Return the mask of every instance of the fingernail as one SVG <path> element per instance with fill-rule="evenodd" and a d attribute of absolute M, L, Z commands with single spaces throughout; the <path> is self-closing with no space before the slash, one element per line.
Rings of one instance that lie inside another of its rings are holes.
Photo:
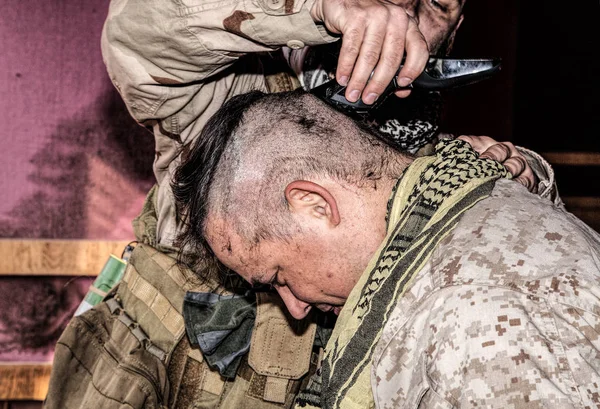
<path fill-rule="evenodd" d="M 358 90 L 352 90 L 349 95 L 349 101 L 351 102 L 355 102 L 359 99 L 360 95 L 360 91 Z"/>
<path fill-rule="evenodd" d="M 401 87 L 406 87 L 412 83 L 412 79 L 407 77 L 403 77 L 398 80 L 398 85 Z"/>
<path fill-rule="evenodd" d="M 376 101 L 379 96 L 378 94 L 374 93 L 370 93 L 362 100 L 367 104 L 372 104 Z"/>
<path fill-rule="evenodd" d="M 343 76 L 339 79 L 338 83 L 343 86 L 346 86 L 348 82 L 349 79 L 348 76 Z"/>

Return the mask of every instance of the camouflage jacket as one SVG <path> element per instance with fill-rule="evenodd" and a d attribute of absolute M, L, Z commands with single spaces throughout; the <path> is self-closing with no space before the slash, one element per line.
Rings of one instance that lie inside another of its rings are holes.
<path fill-rule="evenodd" d="M 267 0 L 249 1 L 229 0 L 214 2 L 203 0 L 160 0 L 150 3 L 139 0 L 112 0 L 102 36 L 102 53 L 110 78 L 124 100 L 132 117 L 153 132 L 156 142 L 156 154 L 154 169 L 159 187 L 157 204 L 158 224 L 157 233 L 160 244 L 170 245 L 176 232 L 175 211 L 169 186 L 170 176 L 177 165 L 182 148 L 197 137 L 207 120 L 230 97 L 253 90 L 272 91 L 291 90 L 299 85 L 288 80 L 268 82 L 264 70 L 259 54 L 273 51 L 284 45 L 295 48 L 336 41 L 323 27 L 314 23 L 309 12 L 315 0 Z"/>
<path fill-rule="evenodd" d="M 500 179 L 490 196 L 465 213 L 455 229 L 438 245 L 426 267 L 418 272 L 411 287 L 399 301 L 386 323 L 374 354 L 371 377 L 376 408 L 542 408 L 583 408 L 600 407 L 600 236 L 559 206 L 528 193 L 521 185 Z"/>

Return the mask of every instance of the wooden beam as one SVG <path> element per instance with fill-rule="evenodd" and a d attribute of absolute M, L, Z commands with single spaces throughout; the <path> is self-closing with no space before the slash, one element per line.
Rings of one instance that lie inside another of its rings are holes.
<path fill-rule="evenodd" d="M 600 197 L 586 197 L 570 196 L 561 197 L 564 202 L 567 208 L 571 207 L 572 208 L 583 208 L 592 210 L 595 209 L 600 215 Z"/>
<path fill-rule="evenodd" d="M 598 232 L 600 232 L 600 197 L 562 197 L 566 207 L 566 209 L 574 214 L 583 221 Z"/>
<path fill-rule="evenodd" d="M 590 152 L 546 152 L 540 154 L 553 165 L 574 166 L 600 166 L 600 153 Z"/>
<path fill-rule="evenodd" d="M 44 400 L 48 391 L 48 387 L 50 378 L 51 364 L 49 363 L 32 364 L 28 363 L 16 363 L 14 364 L 0 364 L 0 400 L 35 400 L 40 401 Z"/>
<path fill-rule="evenodd" d="M 20 240 L 2 239 L 0 243 L 0 276 L 7 275 L 96 276 L 100 271 L 111 253 L 119 257 L 129 241 L 103 241 L 81 240 Z"/>

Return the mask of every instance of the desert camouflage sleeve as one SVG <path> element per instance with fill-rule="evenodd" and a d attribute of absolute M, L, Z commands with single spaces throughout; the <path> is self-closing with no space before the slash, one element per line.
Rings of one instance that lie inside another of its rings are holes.
<path fill-rule="evenodd" d="M 207 120 L 230 97 L 253 90 L 266 90 L 261 64 L 253 53 L 272 51 L 285 44 L 293 48 L 336 41 L 323 27 L 314 23 L 309 12 L 315 0 L 226 0 L 222 1 L 200 0 L 112 0 L 101 38 L 103 56 L 110 78 L 125 102 L 131 115 L 154 133 L 156 146 L 154 169 L 159 185 L 157 208 L 158 214 L 158 241 L 168 245 L 174 230 L 174 211 L 167 186 L 182 146 L 197 137 Z"/>
<path fill-rule="evenodd" d="M 590 357 L 597 359 L 597 352 L 589 344 L 578 348 L 580 352 L 589 350 L 590 354 L 573 359 L 576 353 L 561 343 L 567 340 L 577 340 L 576 330 L 560 320 L 556 323 L 551 306 L 540 300 L 533 300 L 525 294 L 506 289 L 474 286 L 446 288 L 445 295 L 432 304 L 432 311 L 443 310 L 445 315 L 441 320 L 432 320 L 425 325 L 422 333 L 401 333 L 407 338 L 402 343 L 394 340 L 381 358 L 376 383 L 377 407 L 381 409 L 406 408 L 438 409 L 443 408 L 475 408 L 480 407 L 521 409 L 548 408 L 583 408 L 582 400 L 589 404 L 595 399 L 586 390 L 596 391 L 597 387 L 590 385 L 589 364 L 576 364 Z M 411 340 L 412 335 L 433 340 L 421 353 L 409 353 L 419 340 Z M 406 376 L 406 367 L 413 367 L 413 376 Z M 593 319 L 593 324 L 598 325 L 598 318 L 590 314 Z"/>

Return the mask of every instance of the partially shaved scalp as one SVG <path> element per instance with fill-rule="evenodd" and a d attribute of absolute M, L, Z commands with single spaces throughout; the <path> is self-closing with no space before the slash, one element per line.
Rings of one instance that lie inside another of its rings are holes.
<path fill-rule="evenodd" d="M 173 188 L 179 214 L 184 215 L 179 247 L 202 257 L 210 251 L 204 239 L 207 216 L 226 220 L 249 244 L 254 245 L 263 240 L 285 240 L 300 231 L 288 210 L 284 191 L 287 185 L 296 180 L 314 180 L 331 179 L 348 186 L 376 186 L 378 180 L 398 178 L 409 163 L 409 157 L 396 151 L 371 132 L 302 90 L 284 93 L 266 94 L 257 91 L 232 98 L 210 120 L 174 175 Z"/>

